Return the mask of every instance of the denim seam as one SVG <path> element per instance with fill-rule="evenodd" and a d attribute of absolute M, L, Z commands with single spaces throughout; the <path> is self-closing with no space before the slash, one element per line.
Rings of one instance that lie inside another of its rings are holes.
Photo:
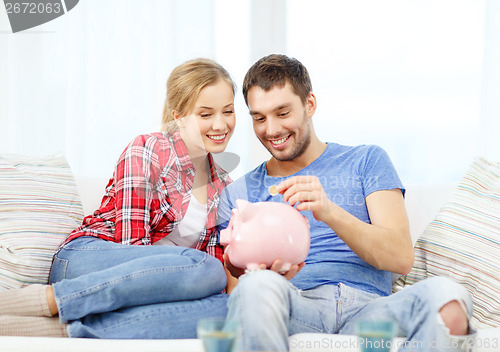
<path fill-rule="evenodd" d="M 342 301 L 344 297 L 343 291 L 343 286 L 339 283 L 337 287 L 338 291 L 338 298 L 336 304 L 336 323 L 335 332 L 338 332 L 340 328 L 342 320 L 343 308 L 343 306 Z"/>
<path fill-rule="evenodd" d="M 55 261 L 58 261 L 62 267 L 61 273 L 61 277 L 62 279 L 66 278 L 66 275 L 69 261 L 66 259 L 60 258 L 56 256 L 54 256 L 54 259 L 51 267 L 51 271 L 52 271 L 52 267 L 54 267 L 55 263 Z M 49 279 L 50 277 L 50 271 L 49 273 Z"/>
<path fill-rule="evenodd" d="M 130 245 L 125 245 L 118 247 L 109 247 L 104 248 L 100 246 L 75 246 L 67 245 L 63 247 L 60 249 L 67 250 L 79 251 L 96 250 L 100 250 L 104 251 L 113 250 L 122 250 L 128 246 Z M 121 244 L 117 243 L 115 243 L 119 245 Z"/>
<path fill-rule="evenodd" d="M 240 328 L 239 332 L 241 337 L 241 341 L 239 344 L 245 343 L 246 345 L 246 333 L 247 329 L 245 327 L 245 319 L 241 319 L 241 317 L 240 316 L 239 322 Z M 243 301 L 245 300 L 240 299 L 237 301 L 239 306 L 238 312 L 242 312 L 244 311 L 243 306 Z M 244 294 L 244 290 L 240 293 L 239 291 L 238 294 L 240 295 Z M 244 346 L 247 348 L 250 346 Z"/>
<path fill-rule="evenodd" d="M 308 327 L 318 332 L 323 333 L 324 331 L 324 329 L 319 328 L 316 326 L 314 326 L 303 320 L 295 318 L 292 317 L 291 319 Z"/>
<path fill-rule="evenodd" d="M 163 315 L 157 311 L 153 312 L 144 313 L 140 314 L 140 318 L 135 317 L 126 319 L 121 319 L 113 321 L 113 324 L 109 324 L 100 328 L 100 330 L 105 331 L 114 330 L 123 326 L 127 326 L 131 321 L 135 322 L 139 322 L 139 321 L 157 317 Z M 169 311 L 183 312 L 190 313 L 191 311 L 187 309 L 183 306 L 176 307 L 171 307 Z"/>

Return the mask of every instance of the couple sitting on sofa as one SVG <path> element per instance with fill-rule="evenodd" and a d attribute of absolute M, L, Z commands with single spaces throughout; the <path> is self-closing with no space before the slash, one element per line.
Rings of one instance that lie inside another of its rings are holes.
<path fill-rule="evenodd" d="M 470 333 L 469 320 L 472 313 L 472 301 L 466 289 L 445 278 L 426 279 L 391 296 L 391 272 L 405 274 L 412 268 L 414 256 L 404 204 L 404 188 L 386 153 L 376 145 L 351 147 L 319 141 L 312 123 L 316 102 L 307 70 L 298 60 L 281 55 L 270 55 L 259 60 L 247 72 L 243 85 L 243 94 L 251 115 L 255 134 L 272 155 L 271 159 L 233 183 L 211 156 L 225 149 L 235 126 L 234 98 L 235 86 L 227 71 L 212 60 L 199 59 L 186 62 L 174 69 L 168 80 L 161 132 L 138 136 L 130 143 L 120 157 L 99 209 L 84 219 L 83 224 L 69 235 L 54 257 L 48 285 L 33 285 L 0 293 L 0 335 L 118 338 L 195 338 L 197 320 L 209 316 L 225 316 L 240 323 L 239 349 L 287 351 L 289 335 L 301 332 L 354 333 L 354 322 L 363 319 L 391 319 L 398 322 L 398 334 L 412 341 L 432 341 L 439 351 L 445 350 L 451 340 Z M 218 241 L 218 232 L 227 226 L 236 198 L 253 202 L 274 200 L 287 202 L 304 213 L 311 226 L 311 248 L 306 263 L 293 266 L 284 274 L 278 258 L 269 269 L 245 273 L 231 264 Z M 279 194 L 272 196 L 266 190 L 276 184 Z"/>

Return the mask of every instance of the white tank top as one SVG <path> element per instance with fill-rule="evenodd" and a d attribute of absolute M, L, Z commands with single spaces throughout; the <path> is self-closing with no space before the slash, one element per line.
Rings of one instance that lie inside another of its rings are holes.
<path fill-rule="evenodd" d="M 191 198 L 185 215 L 175 228 L 169 235 L 154 243 L 154 245 L 172 245 L 195 248 L 204 229 L 207 221 L 207 205 L 200 204 L 200 203 L 191 193 Z"/>

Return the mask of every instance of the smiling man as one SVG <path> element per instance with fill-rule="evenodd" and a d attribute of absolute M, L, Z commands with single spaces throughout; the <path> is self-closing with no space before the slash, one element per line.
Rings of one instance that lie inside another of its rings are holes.
<path fill-rule="evenodd" d="M 356 320 L 389 318 L 399 322 L 399 333 L 413 341 L 422 342 L 422 348 L 427 352 L 430 341 L 440 351 L 446 350 L 445 346 L 450 346 L 450 335 L 462 335 L 468 333 L 468 320 L 472 311 L 472 303 L 466 289 L 444 278 L 426 280 L 391 296 L 391 272 L 405 274 L 411 270 L 414 258 L 404 201 L 404 188 L 387 154 L 382 148 L 372 145 L 350 146 L 323 142 L 316 135 L 312 121 L 316 108 L 316 100 L 307 70 L 298 60 L 282 55 L 270 55 L 257 61 L 246 74 L 243 86 L 243 94 L 253 120 L 254 133 L 271 154 L 270 159 L 227 187 L 222 195 L 219 211 L 220 230 L 226 227 L 237 198 L 252 201 L 284 201 L 294 206 L 307 217 L 311 226 L 311 248 L 305 264 L 295 265 L 285 274 L 280 273 L 281 260 L 276 260 L 269 270 L 258 270 L 242 275 L 229 300 L 229 318 L 238 321 L 241 327 L 239 349 L 247 351 L 288 351 L 288 335 L 303 332 L 315 332 L 353 334 Z M 234 268 L 226 257 L 226 266 L 237 277 L 242 272 Z M 271 195 L 267 189 L 274 184 L 279 194 Z"/>

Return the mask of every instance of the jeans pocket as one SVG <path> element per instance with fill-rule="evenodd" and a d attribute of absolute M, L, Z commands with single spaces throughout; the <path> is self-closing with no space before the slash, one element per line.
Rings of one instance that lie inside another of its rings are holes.
<path fill-rule="evenodd" d="M 68 260 L 59 258 L 57 255 L 54 258 L 51 268 L 49 278 L 49 283 L 52 284 L 56 282 L 58 282 L 66 278 L 66 274 L 68 265 Z"/>

